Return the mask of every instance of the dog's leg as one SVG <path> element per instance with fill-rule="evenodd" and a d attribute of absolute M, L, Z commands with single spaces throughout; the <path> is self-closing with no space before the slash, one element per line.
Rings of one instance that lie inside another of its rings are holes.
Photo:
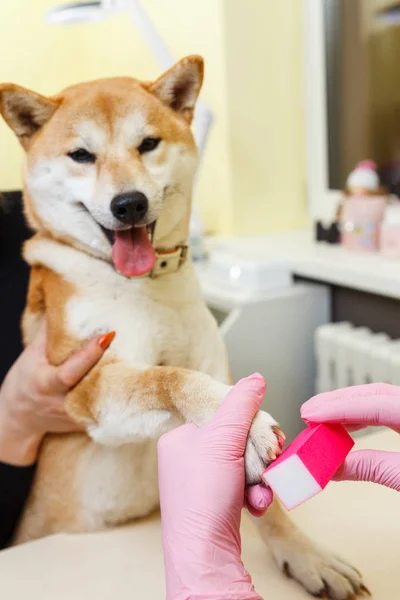
<path fill-rule="evenodd" d="M 22 329 L 24 345 L 26 345 L 33 340 L 39 329 L 43 319 L 45 311 L 45 304 L 43 286 L 43 267 L 33 267 L 31 270 L 28 289 L 26 306 L 22 318 Z"/>
<path fill-rule="evenodd" d="M 90 436 L 99 443 L 106 445 L 118 445 L 158 437 L 164 432 L 183 422 L 191 422 L 199 426 L 203 424 L 211 418 L 230 389 L 229 386 L 219 383 L 204 373 L 171 367 L 142 368 L 109 359 L 96 366 L 68 395 L 66 401 L 66 409 L 75 420 L 85 425 Z M 279 454 L 279 441 L 276 434 L 276 422 L 266 412 L 258 412 L 251 428 L 246 456 L 247 483 L 259 482 L 264 468 L 269 462 L 271 453 Z"/>
<path fill-rule="evenodd" d="M 309 592 L 314 596 L 336 600 L 349 600 L 355 598 L 356 594 L 366 592 L 360 573 L 346 562 L 316 545 L 313 541 L 300 531 L 283 510 L 280 504 L 275 500 L 263 518 L 254 520 L 263 538 L 267 543 L 277 564 L 284 574 L 298 581 Z"/>

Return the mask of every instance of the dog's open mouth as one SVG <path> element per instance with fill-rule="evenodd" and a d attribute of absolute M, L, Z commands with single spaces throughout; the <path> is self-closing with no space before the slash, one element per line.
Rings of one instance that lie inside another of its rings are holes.
<path fill-rule="evenodd" d="M 151 240 L 155 223 L 147 226 L 135 227 L 125 230 L 113 231 L 102 228 L 107 238 L 110 242 L 112 246 L 112 257 L 115 268 L 123 275 L 127 277 L 136 277 L 148 274 L 154 267 L 156 260 L 156 255 Z"/>

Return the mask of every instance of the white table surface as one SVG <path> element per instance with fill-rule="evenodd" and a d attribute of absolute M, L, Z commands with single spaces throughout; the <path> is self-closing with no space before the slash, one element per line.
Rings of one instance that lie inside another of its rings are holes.
<path fill-rule="evenodd" d="M 378 253 L 357 253 L 348 251 L 341 246 L 314 242 L 311 232 L 305 231 L 294 231 L 294 232 L 258 237 L 226 238 L 213 238 L 208 243 L 211 250 L 216 245 L 222 245 L 241 256 L 258 260 L 260 257 L 287 261 L 295 275 L 389 297 L 400 299 L 400 260 L 390 259 L 384 257 Z"/>
<path fill-rule="evenodd" d="M 150 519 L 103 533 L 84 535 L 58 535 L 0 552 L 0 597 L 9 600 L 160 600 L 165 597 L 163 562 L 160 541 L 160 519 L 155 515 Z M 331 483 L 322 493 L 292 512 L 293 519 L 316 541 L 347 559 L 363 572 L 366 583 L 373 593 L 374 600 L 395 600 L 400 598 L 400 552 L 399 548 L 400 530 L 400 494 L 377 485 L 362 483 Z M 244 561 L 252 576 L 257 589 L 265 600 L 311 600 L 309 596 L 294 582 L 286 579 L 278 570 L 250 520 L 245 517 L 242 524 L 243 554 Z M 400 437 L 392 431 L 385 430 L 357 439 L 357 446 L 400 451 Z"/>

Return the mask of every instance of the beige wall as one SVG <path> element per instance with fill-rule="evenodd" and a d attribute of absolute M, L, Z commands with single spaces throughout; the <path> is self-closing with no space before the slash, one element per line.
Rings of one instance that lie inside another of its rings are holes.
<path fill-rule="evenodd" d="M 226 52 L 228 71 L 228 105 L 231 163 L 231 184 L 233 223 L 235 231 L 248 234 L 302 227 L 306 222 L 307 203 L 306 196 L 304 118 L 302 56 L 303 43 L 302 38 L 302 0 L 233 0 L 225 2 Z"/>
<path fill-rule="evenodd" d="M 145 0 L 144 5 L 177 58 L 189 53 L 200 53 L 206 58 L 206 79 L 202 97 L 213 109 L 216 119 L 201 171 L 196 197 L 208 229 L 222 233 L 257 233 L 303 226 L 306 214 L 305 188 L 301 38 L 302 0 Z M 55 92 L 74 82 L 103 76 L 125 74 L 149 79 L 158 75 L 158 66 L 125 14 L 97 24 L 61 28 L 48 26 L 44 20 L 44 11 L 56 5 L 59 0 L 13 0 L 0 3 L 0 81 L 13 81 L 45 93 Z M 22 153 L 10 132 L 0 122 L 0 190 L 20 187 Z"/>
<path fill-rule="evenodd" d="M 71 56 L 75 51 L 68 52 L 69 48 L 75 48 L 77 36 L 77 32 L 72 30 L 60 30 L 44 26 L 43 11 L 52 4 L 51 0 L 14 0 L 10 2 L 0 2 L 0 82 L 17 82 L 27 87 L 32 87 L 44 93 L 55 91 L 69 82 L 72 69 Z M 20 187 L 22 152 L 15 138 L 0 118 L 0 190 Z"/>

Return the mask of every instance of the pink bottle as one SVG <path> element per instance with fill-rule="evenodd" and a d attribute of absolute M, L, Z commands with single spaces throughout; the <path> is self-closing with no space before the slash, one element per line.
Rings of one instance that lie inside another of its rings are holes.
<path fill-rule="evenodd" d="M 380 245 L 381 253 L 387 257 L 392 258 L 400 258 L 400 201 L 387 206 L 384 219 L 381 228 L 381 236 Z"/>
<path fill-rule="evenodd" d="M 386 202 L 386 196 L 382 195 L 361 195 L 359 196 L 347 196 L 344 201 L 343 209 L 341 219 L 341 240 L 344 246 L 350 250 L 362 252 L 373 252 L 379 250 L 380 230 L 385 210 Z"/>
<path fill-rule="evenodd" d="M 358 163 L 353 171 L 349 174 L 346 184 L 346 194 L 344 198 L 341 216 L 341 240 L 344 246 L 350 250 L 364 252 L 370 252 L 377 251 L 379 247 L 380 226 L 382 221 L 386 202 L 386 198 L 380 184 L 376 163 L 371 160 L 365 160 Z"/>

